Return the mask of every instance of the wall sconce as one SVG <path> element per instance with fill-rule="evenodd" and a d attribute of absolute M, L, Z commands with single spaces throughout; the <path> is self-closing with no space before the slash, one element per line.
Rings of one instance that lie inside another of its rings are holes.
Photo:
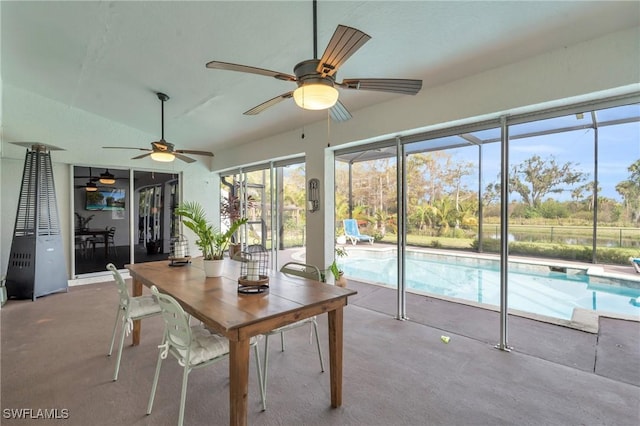
<path fill-rule="evenodd" d="M 307 205 L 307 210 L 310 212 L 315 212 L 319 210 L 320 206 L 320 183 L 317 178 L 313 178 L 308 181 L 307 198 L 308 198 Z"/>

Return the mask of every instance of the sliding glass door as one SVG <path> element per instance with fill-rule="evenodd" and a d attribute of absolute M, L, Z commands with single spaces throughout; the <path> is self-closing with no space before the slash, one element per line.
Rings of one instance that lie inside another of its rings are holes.
<path fill-rule="evenodd" d="M 123 268 L 126 263 L 130 263 L 130 213 L 131 207 L 129 190 L 129 169 L 108 169 L 74 166 L 73 171 L 74 188 L 73 193 L 74 217 L 74 266 L 76 275 L 105 271 L 107 263 L 113 263 L 119 268 Z"/>
<path fill-rule="evenodd" d="M 134 263 L 140 263 L 150 261 L 167 259 L 170 253 L 171 240 L 178 237 L 179 228 L 173 212 L 179 201 L 178 175 L 174 174 L 143 171 L 134 171 L 134 221 L 137 225 L 134 240 Z"/>
<path fill-rule="evenodd" d="M 305 250 L 305 202 L 306 198 L 304 166 L 303 160 L 297 159 L 284 162 L 276 162 L 231 172 L 221 175 L 221 227 L 226 230 L 233 221 L 243 217 L 249 220 L 233 240 L 238 245 L 230 250 L 248 250 L 252 246 L 261 246 L 270 252 L 270 268 L 278 269 L 286 262 L 292 260 L 303 262 L 306 257 Z"/>
<path fill-rule="evenodd" d="M 169 255 L 172 238 L 177 238 L 179 230 L 173 212 L 179 200 L 179 179 L 177 174 L 142 171 L 132 171 L 128 169 L 110 169 L 79 166 L 73 166 L 74 246 L 73 256 L 74 276 L 96 273 L 105 273 L 107 263 L 113 263 L 121 270 L 125 264 L 167 259 Z"/>

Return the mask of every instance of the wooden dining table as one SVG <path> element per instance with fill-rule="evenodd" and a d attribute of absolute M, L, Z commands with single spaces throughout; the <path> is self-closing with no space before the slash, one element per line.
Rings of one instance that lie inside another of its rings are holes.
<path fill-rule="evenodd" d="M 260 294 L 246 294 L 238 293 L 239 262 L 227 258 L 222 278 L 205 278 L 201 259 L 196 259 L 186 266 L 173 267 L 166 261 L 151 262 L 127 265 L 132 281 L 134 296 L 142 295 L 143 286 L 150 287 L 154 285 L 162 292 L 173 296 L 189 314 L 201 321 L 207 326 L 229 339 L 230 344 L 229 363 L 229 377 L 230 425 L 246 425 L 249 375 L 250 338 L 311 316 L 327 313 L 330 360 L 330 380 L 331 406 L 335 408 L 342 405 L 343 316 L 343 309 L 347 304 L 348 297 L 354 295 L 356 291 L 298 277 L 288 276 L 279 272 L 272 272 L 269 278 L 269 290 Z M 139 344 L 141 331 L 140 321 L 135 321 L 133 329 L 133 345 Z"/>
<path fill-rule="evenodd" d="M 105 259 L 108 258 L 109 248 L 109 240 L 108 236 L 109 234 L 109 230 L 104 228 L 98 228 L 96 229 L 90 228 L 86 229 L 77 229 L 74 231 L 76 237 L 81 236 L 89 236 L 93 238 L 93 245 L 92 250 L 95 250 L 95 242 L 104 243 L 104 255 Z M 97 240 L 96 241 L 96 237 L 101 239 Z"/>

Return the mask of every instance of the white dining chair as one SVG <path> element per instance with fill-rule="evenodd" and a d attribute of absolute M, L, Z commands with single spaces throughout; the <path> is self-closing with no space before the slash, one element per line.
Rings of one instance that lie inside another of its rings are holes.
<path fill-rule="evenodd" d="M 147 415 L 151 414 L 162 362 L 170 353 L 183 368 L 182 386 L 180 402 L 178 425 L 183 426 L 188 376 L 192 370 L 207 366 L 229 357 L 229 342 L 227 338 L 211 331 L 201 324 L 190 326 L 189 317 L 180 305 L 173 297 L 159 292 L 156 286 L 151 286 L 151 292 L 157 299 L 160 306 L 165 325 L 164 339 L 161 345 L 151 392 L 147 410 Z M 265 405 L 265 400 L 262 382 L 262 372 L 259 357 L 258 338 L 252 337 L 249 344 L 254 348 L 261 400 L 264 411 Z"/>
<path fill-rule="evenodd" d="M 115 322 L 112 334 L 111 342 L 107 356 L 111 356 L 115 340 L 116 333 L 119 323 L 121 326 L 121 335 L 113 381 L 117 381 L 118 377 L 124 342 L 124 337 L 132 331 L 133 325 L 133 321 L 139 320 L 160 314 L 160 306 L 151 295 L 146 295 L 134 297 L 130 296 L 126 283 L 116 267 L 113 263 L 109 263 L 106 268 L 111 271 L 116 282 L 119 295 L 119 303 Z"/>
<path fill-rule="evenodd" d="M 281 350 L 283 353 L 285 349 L 284 336 L 284 332 L 304 326 L 308 324 L 312 326 L 315 337 L 319 359 L 320 360 L 321 372 L 324 372 L 324 363 L 321 350 L 316 315 L 281 327 L 264 334 L 265 338 L 264 358 L 263 367 L 264 365 L 263 382 L 264 396 L 263 409 L 266 409 L 266 398 L 268 362 L 269 336 L 279 334 L 281 339 Z M 289 262 L 281 267 L 280 271 L 289 275 L 321 281 L 321 275 L 319 269 L 313 265 L 296 262 Z"/>

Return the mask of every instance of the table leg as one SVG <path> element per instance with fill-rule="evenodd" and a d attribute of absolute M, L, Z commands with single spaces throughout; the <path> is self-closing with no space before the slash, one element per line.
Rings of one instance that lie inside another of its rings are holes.
<path fill-rule="evenodd" d="M 247 420 L 248 383 L 249 379 L 249 339 L 237 341 L 230 340 L 229 368 L 230 386 L 230 425 L 235 426 L 247 426 Z"/>
<path fill-rule="evenodd" d="M 343 308 L 341 307 L 333 311 L 328 312 L 329 341 L 330 363 L 330 378 L 331 400 L 331 407 L 336 408 L 342 406 L 342 386 L 343 342 Z"/>
<path fill-rule="evenodd" d="M 140 341 L 141 329 L 141 320 L 133 320 L 132 339 L 132 345 L 134 346 L 139 345 Z M 133 277 L 132 282 L 132 297 L 141 296 L 143 292 L 142 283 Z"/>

